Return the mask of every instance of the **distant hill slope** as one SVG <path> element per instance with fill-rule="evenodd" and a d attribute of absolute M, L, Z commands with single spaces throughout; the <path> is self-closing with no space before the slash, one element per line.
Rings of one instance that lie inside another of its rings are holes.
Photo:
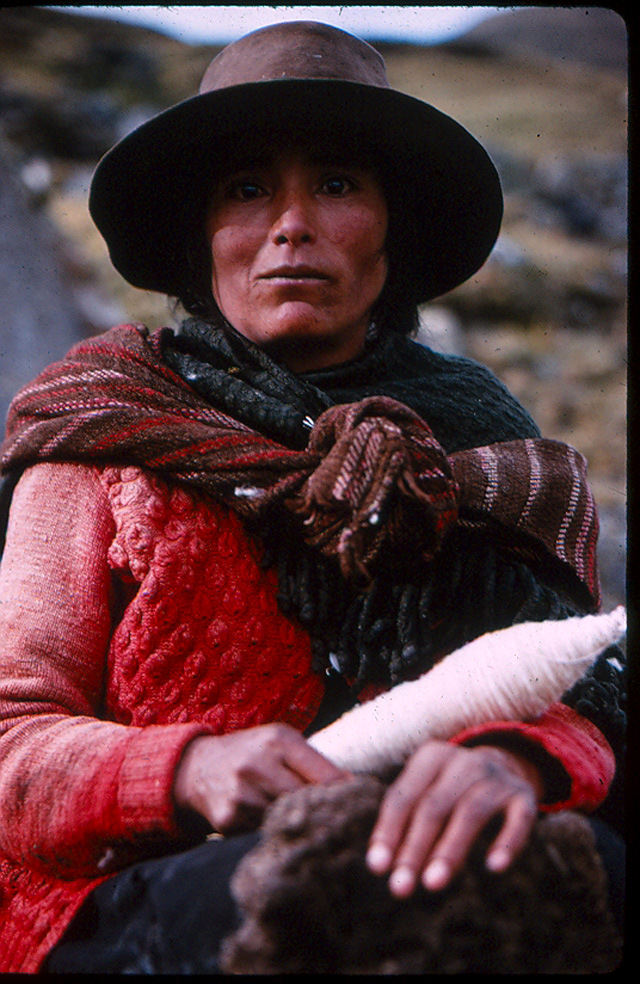
<path fill-rule="evenodd" d="M 548 58 L 569 59 L 601 68 L 624 73 L 628 66 L 628 33 L 624 18 L 613 9 L 602 7 L 568 7 L 522 7 L 499 13 L 486 19 L 467 31 L 459 39 L 446 43 L 449 48 L 483 49 L 498 53 L 514 52 L 522 56 L 526 54 Z"/>

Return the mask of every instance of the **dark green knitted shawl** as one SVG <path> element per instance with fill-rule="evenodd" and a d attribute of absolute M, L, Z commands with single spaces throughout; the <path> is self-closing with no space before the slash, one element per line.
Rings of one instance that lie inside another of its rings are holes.
<path fill-rule="evenodd" d="M 216 326 L 188 319 L 177 334 L 167 328 L 161 349 L 166 362 L 208 401 L 265 434 L 292 447 L 305 447 L 309 429 L 304 419 L 315 418 L 330 405 L 355 402 L 372 395 L 387 395 L 414 409 L 426 421 L 447 453 L 477 446 L 528 437 L 540 437 L 540 432 L 530 416 L 489 369 L 467 358 L 437 353 L 399 334 L 391 332 L 368 339 L 364 354 L 352 362 L 320 371 L 296 375 L 269 357 L 263 350 L 226 325 Z"/>

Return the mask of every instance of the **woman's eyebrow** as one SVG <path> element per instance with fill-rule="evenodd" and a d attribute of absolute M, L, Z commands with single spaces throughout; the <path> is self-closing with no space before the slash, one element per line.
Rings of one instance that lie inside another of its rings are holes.
<path fill-rule="evenodd" d="M 365 161 L 360 160 L 354 155 L 350 153 L 344 153 L 337 149 L 334 151 L 328 151 L 322 150 L 308 154 L 305 158 L 309 164 L 320 166 L 326 166 L 367 169 L 369 168 Z"/>
<path fill-rule="evenodd" d="M 233 163 L 229 166 L 228 170 L 231 174 L 253 168 L 266 167 L 273 163 L 273 155 L 268 155 L 265 153 L 243 158 Z"/>

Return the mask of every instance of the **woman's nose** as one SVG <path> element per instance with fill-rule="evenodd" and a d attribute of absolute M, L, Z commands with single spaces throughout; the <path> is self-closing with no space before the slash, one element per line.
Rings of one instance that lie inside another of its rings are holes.
<path fill-rule="evenodd" d="M 300 194 L 287 197 L 272 227 L 272 241 L 278 245 L 298 245 L 311 242 L 315 236 L 314 227 L 310 204 Z"/>

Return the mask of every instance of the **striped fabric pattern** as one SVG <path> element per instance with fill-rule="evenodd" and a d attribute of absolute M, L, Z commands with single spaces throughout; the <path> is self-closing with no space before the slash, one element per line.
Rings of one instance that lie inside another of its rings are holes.
<path fill-rule="evenodd" d="M 493 446 L 458 452 L 450 456 L 454 474 L 460 486 L 461 501 L 465 503 L 468 513 L 491 518 L 502 527 L 522 536 L 522 542 L 540 543 L 548 553 L 574 570 L 581 582 L 586 585 L 597 607 L 600 601 L 597 561 L 597 544 L 599 525 L 596 507 L 587 479 L 587 462 L 583 455 L 570 446 L 555 440 L 540 438 L 506 442 Z"/>

